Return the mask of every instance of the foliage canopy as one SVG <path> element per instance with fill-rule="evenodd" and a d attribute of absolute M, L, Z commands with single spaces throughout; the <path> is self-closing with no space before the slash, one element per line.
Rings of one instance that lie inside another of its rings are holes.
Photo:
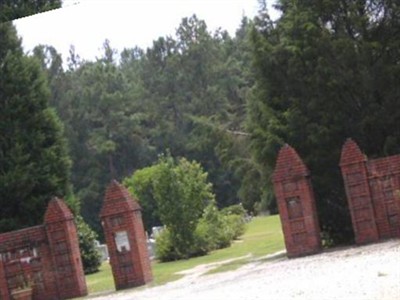
<path fill-rule="evenodd" d="M 2 23 L 0 27 L 0 85 L 0 131 L 3 135 L 0 139 L 0 204 L 2 208 L 0 212 L 0 232 L 8 231 L 34 225 L 40 224 L 48 203 L 53 196 L 65 197 L 72 193 L 69 180 L 71 163 L 67 151 L 67 145 L 63 133 L 63 127 L 54 110 L 47 105 L 50 94 L 44 77 L 36 60 L 23 54 L 15 29 L 10 23 Z M 68 203 L 72 210 L 77 211 L 78 207 L 76 200 L 75 203 Z M 72 201 L 74 197 L 66 197 Z"/>
<path fill-rule="evenodd" d="M 352 137 L 370 157 L 389 155 L 400 152 L 400 108 L 398 79 L 400 74 L 399 53 L 400 7 L 396 1 L 296 1 L 282 0 L 277 2 L 277 7 L 283 15 L 275 22 L 271 21 L 266 11 L 261 10 L 252 33 L 252 40 L 257 81 L 249 102 L 249 126 L 252 147 L 259 163 L 267 173 L 271 173 L 279 149 L 285 142 L 294 146 L 310 168 L 318 201 L 317 205 L 323 231 L 328 239 L 337 242 L 348 240 L 352 235 L 350 221 L 338 163 L 342 145 L 347 137 Z"/>

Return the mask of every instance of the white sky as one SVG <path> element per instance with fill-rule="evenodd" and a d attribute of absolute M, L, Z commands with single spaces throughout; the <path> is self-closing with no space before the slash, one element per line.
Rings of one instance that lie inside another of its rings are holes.
<path fill-rule="evenodd" d="M 39 44 L 53 45 L 61 53 L 65 64 L 68 56 L 70 45 L 74 45 L 77 53 L 83 59 L 92 60 L 102 55 L 101 47 L 105 39 L 109 39 L 112 47 L 120 51 L 124 48 L 131 48 L 138 46 L 144 49 L 152 45 L 152 41 L 161 36 L 174 35 L 183 17 L 188 17 L 194 14 L 200 19 L 205 20 L 209 30 L 213 31 L 220 27 L 233 35 L 238 28 L 243 14 L 251 18 L 258 13 L 258 0 L 65 0 L 63 8 L 24 18 L 14 21 L 19 34 L 22 38 L 25 51 L 29 51 Z M 270 10 L 271 16 L 275 13 Z"/>

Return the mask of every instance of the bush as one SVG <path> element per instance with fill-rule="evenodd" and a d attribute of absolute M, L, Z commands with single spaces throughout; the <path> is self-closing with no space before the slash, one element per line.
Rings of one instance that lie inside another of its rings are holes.
<path fill-rule="evenodd" d="M 236 205 L 230 209 L 219 211 L 214 202 L 211 202 L 204 210 L 203 215 L 200 219 L 196 227 L 193 237 L 193 242 L 185 250 L 186 255 L 189 257 L 204 255 L 213 250 L 224 248 L 230 246 L 232 241 L 244 233 L 245 229 L 245 219 L 241 216 L 242 212 Z M 166 229 L 159 234 L 156 239 L 156 256 L 161 262 L 176 260 L 181 258 L 182 254 L 174 244 L 174 238 L 171 233 L 170 230 Z M 241 215 L 230 213 L 227 212 L 240 212 Z"/>
<path fill-rule="evenodd" d="M 202 217 L 199 222 L 199 226 L 204 227 L 200 232 L 206 233 L 206 237 L 203 237 L 208 241 L 208 250 L 213 250 L 222 248 L 230 246 L 231 238 L 230 230 L 227 223 L 226 218 L 218 209 L 215 204 L 216 203 L 212 203 L 207 206 Z"/>
<path fill-rule="evenodd" d="M 173 245 L 170 232 L 168 229 L 165 229 L 159 233 L 156 237 L 156 245 L 155 254 L 157 258 L 158 259 L 163 262 L 176 260 L 180 258 L 179 257 L 174 248 Z"/>
<path fill-rule="evenodd" d="M 90 228 L 88 224 L 84 222 L 83 218 L 77 215 L 76 220 L 80 250 L 84 272 L 85 274 L 89 274 L 94 273 L 98 271 L 101 264 L 101 258 L 100 254 L 97 250 L 95 245 L 95 241 L 97 237 L 96 233 Z"/>
<path fill-rule="evenodd" d="M 221 211 L 221 213 L 225 215 L 237 215 L 244 218 L 247 214 L 245 209 L 243 208 L 242 204 L 235 204 L 237 205 L 233 205 L 223 208 Z"/>
<path fill-rule="evenodd" d="M 181 258 L 188 258 L 198 253 L 194 246 L 196 244 L 194 232 L 206 206 L 209 202 L 214 200 L 211 184 L 207 180 L 207 175 L 198 163 L 189 161 L 183 158 L 176 161 L 169 155 L 167 156 L 161 156 L 157 165 L 157 170 L 154 175 L 153 180 L 153 191 L 157 206 L 157 210 L 161 221 L 169 229 L 169 237 L 173 245 L 173 252 L 170 257 L 177 255 Z"/>
<path fill-rule="evenodd" d="M 198 255 L 204 255 L 210 252 L 211 250 L 216 249 L 213 245 L 213 238 L 211 234 L 210 233 L 210 226 L 202 219 L 201 219 L 198 224 L 195 231 L 194 236 L 195 237 L 194 241 L 194 250 L 197 250 Z"/>
<path fill-rule="evenodd" d="M 245 213 L 236 205 L 231 209 L 226 209 L 219 212 L 214 202 L 210 204 L 207 206 L 201 219 L 200 220 L 196 230 L 196 236 L 202 243 L 202 250 L 206 250 L 208 252 L 217 249 L 228 247 L 232 241 L 244 233 L 245 229 L 244 217 L 240 216 Z M 229 213 L 234 211 L 239 212 L 241 215 L 233 214 Z"/>
<path fill-rule="evenodd" d="M 226 219 L 226 226 L 228 229 L 232 240 L 236 239 L 245 233 L 245 218 L 238 215 L 236 215 L 232 214 L 234 215 L 229 215 L 225 217 Z"/>
<path fill-rule="evenodd" d="M 182 254 L 174 245 L 174 239 L 169 229 L 164 229 L 156 238 L 156 249 L 155 254 L 157 259 L 162 262 L 174 261 L 182 258 Z M 209 240 L 207 237 L 207 233 L 203 231 L 205 228 L 201 226 L 197 226 L 194 236 L 193 243 L 187 248 L 185 252 L 188 257 L 192 257 L 204 255 L 210 251 L 209 246 Z"/>

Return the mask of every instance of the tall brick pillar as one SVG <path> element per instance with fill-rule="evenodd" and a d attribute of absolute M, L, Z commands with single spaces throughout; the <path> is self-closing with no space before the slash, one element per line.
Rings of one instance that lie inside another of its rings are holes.
<path fill-rule="evenodd" d="M 107 188 L 103 205 L 100 214 L 106 242 L 109 253 L 115 285 L 117 290 L 134 287 L 146 284 L 152 280 L 152 275 L 150 261 L 147 247 L 147 243 L 141 215 L 141 209 L 138 203 L 131 197 L 129 193 L 124 187 L 114 180 Z"/>
<path fill-rule="evenodd" d="M 7 279 L 5 274 L 4 263 L 3 263 L 1 255 L 0 256 L 0 300 L 6 299 L 10 299 L 10 296 L 8 288 Z"/>
<path fill-rule="evenodd" d="M 362 153 L 357 144 L 352 139 L 347 139 L 342 149 L 340 165 L 346 192 L 348 204 L 350 210 L 356 243 L 359 244 L 378 241 L 379 240 L 379 236 L 375 220 L 373 204 L 368 180 L 367 165 L 366 167 L 367 160 L 366 156 Z"/>
<path fill-rule="evenodd" d="M 58 291 L 59 299 L 64 299 L 84 296 L 87 295 L 87 288 L 80 254 L 78 237 L 73 215 L 63 201 L 57 198 L 53 198 L 49 203 L 44 219 L 44 223 L 48 239 L 51 254 L 53 261 L 53 269 L 51 273 L 46 276 L 52 275 L 56 277 L 56 282 Z"/>
<path fill-rule="evenodd" d="M 318 220 L 313 190 L 310 181 L 309 171 L 301 159 L 293 148 L 286 144 L 279 152 L 275 169 L 273 175 L 273 179 L 275 194 L 277 201 L 285 242 L 288 257 L 294 257 L 301 256 L 318 252 L 321 248 L 320 230 Z"/>

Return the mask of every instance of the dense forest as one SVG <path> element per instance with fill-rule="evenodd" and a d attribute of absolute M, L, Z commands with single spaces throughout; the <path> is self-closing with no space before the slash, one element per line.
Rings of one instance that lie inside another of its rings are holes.
<path fill-rule="evenodd" d="M 400 7 L 397 1 L 381 0 L 300 1 L 280 0 L 275 7 L 282 13 L 277 20 L 271 20 L 264 1 L 260 1 L 259 14 L 253 19 L 244 18 L 233 37 L 224 30 L 209 31 L 205 22 L 194 16 L 183 18 L 174 36 L 158 37 L 147 50 L 133 46 L 118 53 L 107 39 L 104 43 L 102 56 L 93 61 L 82 60 L 72 46 L 65 65 L 60 53 L 51 45 L 38 45 L 30 56 L 40 64 L 50 90 L 49 100 L 63 124 L 72 164 L 70 193 L 80 202 L 80 209 L 85 221 L 101 235 L 98 215 L 106 186 L 113 178 L 121 181 L 136 171 L 153 165 L 163 153 L 198 162 L 207 173 L 219 209 L 240 202 L 250 214 L 265 211 L 277 212 L 271 179 L 277 153 L 284 142 L 292 145 L 304 159 L 311 171 L 324 238 L 327 244 L 349 241 L 352 237 L 349 214 L 338 165 L 341 147 L 347 137 L 353 137 L 368 156 L 373 157 L 400 153 Z"/>
<path fill-rule="evenodd" d="M 104 42 L 102 56 L 95 61 L 82 61 L 72 47 L 68 59 L 68 69 L 63 71 L 61 55 L 52 46 L 37 46 L 32 53 L 40 60 L 48 78 L 52 94 L 51 103 L 64 123 L 66 135 L 69 141 L 72 165 L 72 181 L 76 195 L 81 201 L 82 215 L 99 232 L 98 215 L 105 188 L 112 178 L 121 180 L 137 170 L 148 166 L 157 161 L 159 155 L 168 151 L 174 157 L 182 157 L 199 162 L 208 174 L 208 178 L 212 183 L 218 206 L 223 207 L 241 202 L 248 211 L 254 211 L 254 204 L 260 200 L 263 193 L 262 172 L 252 159 L 249 147 L 250 136 L 246 131 L 246 100 L 254 83 L 249 40 L 252 22 L 245 17 L 234 38 L 224 31 L 209 32 L 204 21 L 194 16 L 182 20 L 174 37 L 161 37 L 153 42 L 153 46 L 145 50 L 138 48 L 128 48 L 120 53 L 116 52 L 109 41 Z"/>

